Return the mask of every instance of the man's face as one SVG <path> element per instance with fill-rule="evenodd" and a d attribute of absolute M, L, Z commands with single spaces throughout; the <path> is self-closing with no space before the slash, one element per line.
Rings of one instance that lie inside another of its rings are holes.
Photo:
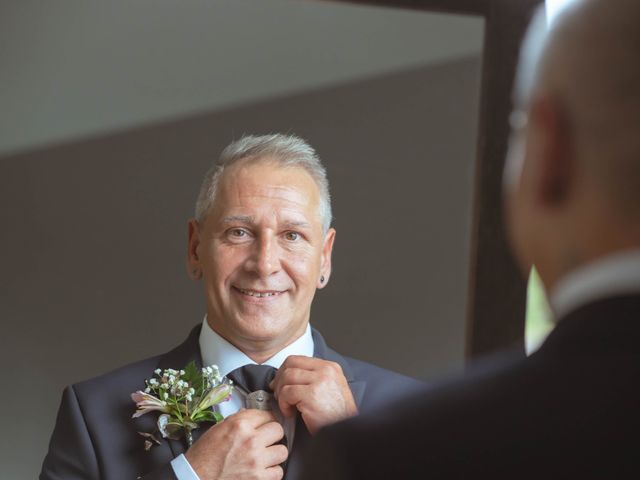
<path fill-rule="evenodd" d="M 319 191 L 311 176 L 301 167 L 286 168 L 271 162 L 251 163 L 241 162 L 226 170 L 219 182 L 216 199 L 203 224 L 191 221 L 189 247 L 190 265 L 196 265 L 202 273 L 208 308 L 208 320 L 213 329 L 239 348 L 248 344 L 282 348 L 303 334 L 309 320 L 311 305 L 316 289 L 325 285 L 331 270 L 331 254 L 335 232 L 332 228 L 324 236 L 319 215 Z"/>

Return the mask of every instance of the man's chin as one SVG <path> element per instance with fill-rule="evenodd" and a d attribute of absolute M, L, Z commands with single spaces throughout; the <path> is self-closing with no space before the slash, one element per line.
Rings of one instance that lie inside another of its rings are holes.
<path fill-rule="evenodd" d="M 247 319 L 237 323 L 237 332 L 244 342 L 250 342 L 258 345 L 263 345 L 267 348 L 274 348 L 282 349 L 297 338 L 304 332 L 304 328 L 294 328 L 293 322 L 282 322 L 283 315 L 275 318 Z"/>

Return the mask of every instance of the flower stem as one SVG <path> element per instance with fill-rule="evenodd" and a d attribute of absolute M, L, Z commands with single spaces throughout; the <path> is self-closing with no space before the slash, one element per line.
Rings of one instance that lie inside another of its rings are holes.
<path fill-rule="evenodd" d="M 187 441 L 187 445 L 189 449 L 191 447 L 193 443 L 192 430 L 190 427 L 186 426 L 185 427 L 185 436 Z"/>

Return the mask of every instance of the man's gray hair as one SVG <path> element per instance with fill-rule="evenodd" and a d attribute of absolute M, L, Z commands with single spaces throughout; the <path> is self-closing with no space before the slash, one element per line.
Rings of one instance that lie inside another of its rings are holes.
<path fill-rule="evenodd" d="M 271 134 L 259 136 L 248 135 L 243 137 L 227 146 L 222 152 L 218 160 L 206 173 L 202 183 L 196 204 L 195 211 L 196 220 L 202 223 L 215 201 L 218 185 L 225 169 L 243 160 L 254 162 L 272 162 L 284 167 L 300 167 L 305 169 L 313 179 L 318 188 L 320 196 L 319 214 L 324 234 L 330 228 L 332 216 L 329 186 L 326 171 L 314 149 L 305 140 L 293 135 Z"/>

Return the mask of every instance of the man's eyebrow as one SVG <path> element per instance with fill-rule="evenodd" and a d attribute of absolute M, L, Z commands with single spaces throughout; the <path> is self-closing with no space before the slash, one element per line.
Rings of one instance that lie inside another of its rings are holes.
<path fill-rule="evenodd" d="M 289 220 L 284 222 L 283 221 L 284 226 L 288 228 L 311 228 L 311 226 L 308 222 L 304 221 L 301 221 Z"/>
<path fill-rule="evenodd" d="M 245 215 L 230 215 L 232 216 L 227 216 L 222 219 L 223 224 L 224 223 L 240 223 L 249 224 L 253 223 L 254 219 L 254 217 Z"/>

